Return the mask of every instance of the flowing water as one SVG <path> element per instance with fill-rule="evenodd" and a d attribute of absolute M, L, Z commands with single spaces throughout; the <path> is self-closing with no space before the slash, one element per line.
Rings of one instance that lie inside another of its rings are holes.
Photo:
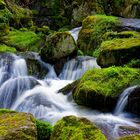
<path fill-rule="evenodd" d="M 44 79 L 40 80 L 28 75 L 26 63 L 24 59 L 18 56 L 11 54 L 1 54 L 0 57 L 0 108 L 7 108 L 18 111 L 23 112 L 29 112 L 33 114 L 36 118 L 41 119 L 54 124 L 60 119 L 65 116 L 72 115 L 86 117 L 97 125 L 107 137 L 110 140 L 114 140 L 121 135 L 124 135 L 121 132 L 121 127 L 133 127 L 139 130 L 139 126 L 131 121 L 129 118 L 125 118 L 126 116 L 123 112 L 124 106 L 128 96 L 135 87 L 133 87 L 126 89 L 120 98 L 116 107 L 115 111 L 115 115 L 111 114 L 104 114 L 100 112 L 76 105 L 72 98 L 68 98 L 72 95 L 67 96 L 57 92 L 58 90 L 70 83 L 79 78 L 83 75 L 85 71 L 94 67 L 99 68 L 96 62 L 96 59 L 88 56 L 84 57 L 82 56 L 68 61 L 64 66 L 59 76 L 56 75 L 55 71 L 53 66 L 42 61 L 38 55 L 36 58 L 42 65 L 49 70 Z"/>

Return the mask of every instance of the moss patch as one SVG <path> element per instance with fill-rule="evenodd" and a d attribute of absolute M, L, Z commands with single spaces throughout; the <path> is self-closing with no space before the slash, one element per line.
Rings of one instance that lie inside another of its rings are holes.
<path fill-rule="evenodd" d="M 1 44 L 0 45 L 0 52 L 7 52 L 16 53 L 16 49 L 13 47 L 8 47 L 7 45 Z"/>
<path fill-rule="evenodd" d="M 72 140 L 87 140 L 85 139 L 92 140 L 106 140 L 105 136 L 104 136 L 98 128 L 88 120 L 84 118 L 78 118 L 74 116 L 67 116 L 69 117 L 64 117 L 62 120 L 58 121 L 56 125 L 55 124 L 53 132 L 51 136 L 51 140 L 69 140 L 67 139 Z"/>
<path fill-rule="evenodd" d="M 10 31 L 8 35 L 4 36 L 2 40 L 3 43 L 9 46 L 15 47 L 17 51 L 33 51 L 37 52 L 41 49 L 42 45 L 41 47 L 42 40 L 40 36 L 35 33 L 31 31 L 21 31 L 17 30 L 13 29 L 15 30 Z"/>

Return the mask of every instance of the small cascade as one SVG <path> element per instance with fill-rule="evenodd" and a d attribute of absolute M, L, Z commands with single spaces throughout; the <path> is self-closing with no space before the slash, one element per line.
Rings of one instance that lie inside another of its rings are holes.
<path fill-rule="evenodd" d="M 80 31 L 82 27 L 79 27 L 75 28 L 70 31 L 69 31 L 73 37 L 76 42 L 77 42 L 79 31 Z"/>
<path fill-rule="evenodd" d="M 96 59 L 92 57 L 86 56 L 79 56 L 75 59 L 73 59 L 69 61 L 65 64 L 63 69 L 60 75 L 59 76 L 60 79 L 71 80 L 76 80 L 80 78 L 87 70 L 95 67 L 96 68 L 101 68 L 97 65 L 96 60 Z"/>
<path fill-rule="evenodd" d="M 22 96 L 16 100 L 14 104 L 11 108 L 12 110 L 16 110 L 22 112 L 29 112 L 33 114 L 36 117 L 43 120 L 51 122 L 53 124 L 55 124 L 55 122 L 65 116 L 70 115 L 77 115 L 76 111 L 74 111 L 74 108 L 71 103 L 68 102 L 67 97 L 61 94 L 57 94 L 57 90 L 62 87 L 71 82 L 72 81 L 65 81 L 55 80 L 51 80 L 49 84 L 47 83 L 46 82 L 46 86 L 37 86 L 30 90 L 28 90 L 22 94 Z"/>
<path fill-rule="evenodd" d="M 115 108 L 114 113 L 115 115 L 119 115 L 122 114 L 127 104 L 127 101 L 128 97 L 131 93 L 137 86 L 132 86 L 134 87 L 130 87 L 124 90 L 124 91 L 120 96 L 117 104 Z"/>

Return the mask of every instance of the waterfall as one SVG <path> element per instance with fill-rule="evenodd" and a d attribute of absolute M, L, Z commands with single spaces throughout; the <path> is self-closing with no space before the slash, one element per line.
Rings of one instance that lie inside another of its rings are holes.
<path fill-rule="evenodd" d="M 80 78 L 87 70 L 93 68 L 93 67 L 97 68 L 101 68 L 97 65 L 96 60 L 96 59 L 92 57 L 86 56 L 78 56 L 78 57 L 69 61 L 65 64 L 63 69 L 59 76 L 60 79 L 71 80 L 76 80 Z"/>
<path fill-rule="evenodd" d="M 79 31 L 80 31 L 82 27 L 79 27 L 75 28 L 70 31 L 69 31 L 73 37 L 76 42 L 77 42 Z"/>
<path fill-rule="evenodd" d="M 122 94 L 120 96 L 117 104 L 115 108 L 114 113 L 116 115 L 122 114 L 127 104 L 127 101 L 128 97 L 131 93 L 137 86 L 132 86 L 134 87 L 130 87 L 124 90 Z"/>

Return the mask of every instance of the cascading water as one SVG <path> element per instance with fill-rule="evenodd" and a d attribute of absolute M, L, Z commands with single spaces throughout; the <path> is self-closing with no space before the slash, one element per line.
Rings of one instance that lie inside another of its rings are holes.
<path fill-rule="evenodd" d="M 124 91 L 121 95 L 117 104 L 115 108 L 114 113 L 115 115 L 119 115 L 123 113 L 124 109 L 127 104 L 127 101 L 128 97 L 131 93 L 137 86 L 132 86 L 134 87 L 130 87 L 125 90 Z"/>
<path fill-rule="evenodd" d="M 124 134 L 120 134 L 120 127 L 125 127 L 130 126 L 135 128 L 140 129 L 139 126 L 128 119 L 126 119 L 122 116 L 118 116 L 110 114 L 105 114 L 76 105 L 73 100 L 69 101 L 67 96 L 57 92 L 60 89 L 69 83 L 81 77 L 86 70 L 94 67 L 99 68 L 96 62 L 96 59 L 91 57 L 78 57 L 69 61 L 65 64 L 63 69 L 59 76 L 57 76 L 54 69 L 52 65 L 45 63 L 41 60 L 39 56 L 35 56 L 38 61 L 46 68 L 48 69 L 48 73 L 46 75 L 43 80 L 38 80 L 32 76 L 28 76 L 26 63 L 24 59 L 18 56 L 11 54 L 1 54 L 0 57 L 0 108 L 10 108 L 10 109 L 22 112 L 29 112 L 39 119 L 45 120 L 46 121 L 55 124 L 57 120 L 61 119 L 62 117 L 70 115 L 81 116 L 85 117 L 94 122 L 103 132 L 107 136 L 108 140 L 114 140 L 118 137 Z M 126 102 L 128 94 L 135 88 L 133 87 L 124 91 L 119 101 L 115 111 L 118 114 L 123 111 L 122 103 L 124 103 L 124 98 Z M 121 109 L 119 108 L 121 105 Z"/>

